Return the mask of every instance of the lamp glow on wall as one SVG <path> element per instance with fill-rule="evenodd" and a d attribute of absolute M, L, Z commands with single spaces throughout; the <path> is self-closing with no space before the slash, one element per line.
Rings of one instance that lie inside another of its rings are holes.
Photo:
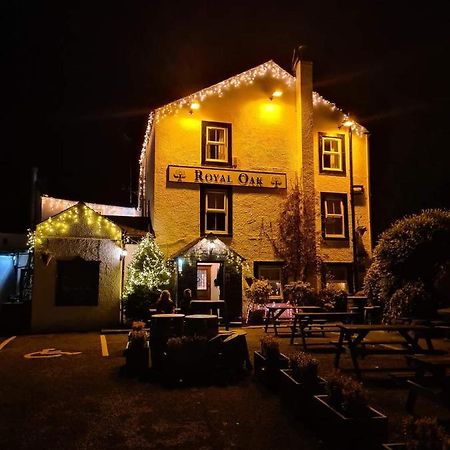
<path fill-rule="evenodd" d="M 199 110 L 200 108 L 200 103 L 196 101 L 194 101 L 190 104 L 190 108 L 189 113 L 192 114 L 195 110 Z"/>
<path fill-rule="evenodd" d="M 280 98 L 283 94 L 283 92 L 282 91 L 277 89 L 278 90 L 275 90 L 269 98 L 272 102 L 274 98 Z"/>

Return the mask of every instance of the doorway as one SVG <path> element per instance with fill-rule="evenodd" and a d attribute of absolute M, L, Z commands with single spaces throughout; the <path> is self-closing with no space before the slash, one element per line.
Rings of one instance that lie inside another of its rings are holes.
<path fill-rule="evenodd" d="M 223 298 L 223 263 L 217 262 L 206 263 L 200 262 L 197 265 L 197 286 L 196 293 L 197 291 L 196 299 L 203 300 L 218 300 Z"/>

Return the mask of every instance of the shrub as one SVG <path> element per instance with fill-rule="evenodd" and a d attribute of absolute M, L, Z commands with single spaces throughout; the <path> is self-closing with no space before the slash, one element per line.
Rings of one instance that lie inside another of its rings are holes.
<path fill-rule="evenodd" d="M 284 292 L 288 300 L 292 303 L 296 305 L 314 305 L 318 304 L 318 300 L 317 296 L 309 283 L 301 281 L 298 281 L 287 284 L 284 288 Z"/>
<path fill-rule="evenodd" d="M 289 356 L 289 366 L 292 370 L 293 378 L 300 382 L 303 382 L 308 385 L 317 383 L 318 377 L 318 373 L 319 361 L 311 356 L 311 355 L 303 352 L 299 352 L 293 354 Z"/>
<path fill-rule="evenodd" d="M 132 347 L 143 347 L 148 339 L 148 334 L 144 328 L 146 323 L 139 321 L 134 321 L 132 324 L 132 329 L 129 335 L 129 342 Z"/>
<path fill-rule="evenodd" d="M 350 417 L 367 417 L 370 412 L 368 405 L 368 399 L 367 394 L 361 383 L 349 377 L 343 375 L 336 371 L 327 378 L 327 386 L 330 404 L 338 410 L 343 412 Z"/>
<path fill-rule="evenodd" d="M 272 289 L 270 282 L 266 280 L 255 279 L 252 283 L 250 287 L 245 289 L 245 293 L 248 299 L 251 304 L 264 304 L 268 303 L 269 299 Z"/>
<path fill-rule="evenodd" d="M 424 211 L 420 214 L 406 217 L 394 223 L 389 229 L 382 233 L 375 249 L 373 262 L 366 275 L 364 286 L 365 292 L 372 304 L 379 304 L 388 310 L 385 316 L 385 320 L 390 320 L 396 315 L 395 311 L 416 309 L 419 314 L 429 315 L 439 307 L 440 301 L 434 288 L 435 282 L 443 277 L 444 272 L 449 270 L 450 250 L 450 211 L 436 209 Z M 420 304 L 419 297 L 428 302 L 427 308 Z M 401 302 L 398 306 L 394 305 L 392 299 L 395 294 L 394 301 Z M 418 294 L 418 290 L 424 291 L 427 295 Z M 417 283 L 421 283 L 420 288 Z"/>
<path fill-rule="evenodd" d="M 347 303 L 347 297 L 348 295 L 346 291 L 340 289 L 330 288 L 323 288 L 319 293 L 319 297 L 321 305 L 326 311 L 346 311 Z"/>
<path fill-rule="evenodd" d="M 449 447 L 448 442 L 449 437 L 446 433 L 443 427 L 439 425 L 436 418 L 424 417 L 415 419 L 411 417 L 409 417 L 403 420 L 403 426 L 406 448 L 408 450 L 448 450 Z"/>
<path fill-rule="evenodd" d="M 280 355 L 279 342 L 270 335 L 265 335 L 260 339 L 261 347 L 261 351 L 262 355 L 271 360 L 278 360 Z"/>

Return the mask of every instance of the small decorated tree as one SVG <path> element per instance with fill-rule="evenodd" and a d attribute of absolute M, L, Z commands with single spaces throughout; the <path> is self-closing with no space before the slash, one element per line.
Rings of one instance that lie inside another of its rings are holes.
<path fill-rule="evenodd" d="M 160 291 L 169 287 L 171 279 L 171 270 L 166 261 L 163 254 L 156 243 L 153 236 L 148 232 L 147 235 L 142 239 L 134 256 L 128 268 L 128 274 L 124 291 L 124 303 L 125 313 L 128 319 L 146 319 L 150 305 L 155 302 L 160 293 Z"/>

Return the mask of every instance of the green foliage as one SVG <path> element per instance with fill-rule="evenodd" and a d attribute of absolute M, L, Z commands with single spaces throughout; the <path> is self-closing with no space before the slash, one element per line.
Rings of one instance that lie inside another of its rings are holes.
<path fill-rule="evenodd" d="M 250 287 L 245 289 L 245 293 L 247 298 L 251 304 L 265 304 L 269 301 L 269 297 L 272 289 L 270 282 L 266 280 L 254 279 Z"/>
<path fill-rule="evenodd" d="M 362 383 L 358 382 L 351 378 L 343 375 L 339 371 L 334 371 L 327 379 L 327 386 L 330 404 L 337 409 L 340 410 L 350 417 L 363 417 L 369 415 L 370 411 L 368 405 L 368 399 L 367 394 L 363 387 Z"/>
<path fill-rule="evenodd" d="M 449 437 L 446 433 L 444 428 L 438 424 L 437 419 L 429 417 L 415 418 L 409 417 L 404 419 L 403 426 L 406 448 L 408 450 L 448 450 L 449 446 Z"/>
<path fill-rule="evenodd" d="M 389 321 L 408 311 L 414 314 L 429 314 L 439 306 L 439 299 L 435 294 L 434 285 L 437 279 L 442 278 L 444 272 L 448 270 L 450 258 L 450 211 L 437 209 L 424 211 L 419 214 L 406 217 L 398 221 L 381 235 L 378 243 L 375 249 L 373 262 L 365 278 L 365 291 L 372 304 L 381 304 L 386 310 L 384 318 Z M 428 301 L 429 307 L 423 308 L 421 301 Z M 394 306 L 392 298 L 401 304 Z M 418 299 L 422 294 L 422 300 Z"/>
<path fill-rule="evenodd" d="M 269 359 L 274 360 L 278 360 L 279 356 L 280 356 L 279 341 L 274 338 L 273 336 L 269 335 L 264 335 L 260 340 L 261 347 L 261 351 L 262 355 Z"/>
<path fill-rule="evenodd" d="M 340 289 L 330 288 L 323 288 L 318 295 L 321 306 L 327 311 L 345 312 L 347 305 L 347 297 L 348 295 L 346 291 Z"/>
<path fill-rule="evenodd" d="M 316 294 L 309 283 L 301 281 L 295 281 L 285 286 L 283 290 L 285 297 L 292 303 L 296 305 L 318 305 L 318 299 Z"/>
<path fill-rule="evenodd" d="M 293 376 L 297 381 L 302 382 L 306 384 L 313 384 L 317 382 L 318 378 L 318 373 L 319 361 L 311 356 L 310 354 L 302 352 L 297 352 L 289 355 L 289 366 L 292 370 Z"/>
<path fill-rule="evenodd" d="M 275 239 L 272 234 L 266 234 L 270 241 L 277 256 L 285 262 L 284 272 L 294 280 L 300 280 L 304 281 L 310 276 L 318 272 L 322 266 L 322 261 L 317 250 L 316 245 L 318 241 L 314 228 L 315 215 L 314 210 L 309 211 L 306 207 L 305 197 L 297 181 L 289 192 L 278 220 L 276 236 Z"/>
<path fill-rule="evenodd" d="M 124 291 L 124 307 L 127 318 L 136 319 L 145 319 L 148 314 L 148 309 L 157 299 L 161 291 L 169 286 L 171 279 L 171 269 L 165 260 L 163 254 L 157 245 L 152 235 L 149 232 L 141 241 L 135 254 L 128 268 L 128 274 Z"/>

